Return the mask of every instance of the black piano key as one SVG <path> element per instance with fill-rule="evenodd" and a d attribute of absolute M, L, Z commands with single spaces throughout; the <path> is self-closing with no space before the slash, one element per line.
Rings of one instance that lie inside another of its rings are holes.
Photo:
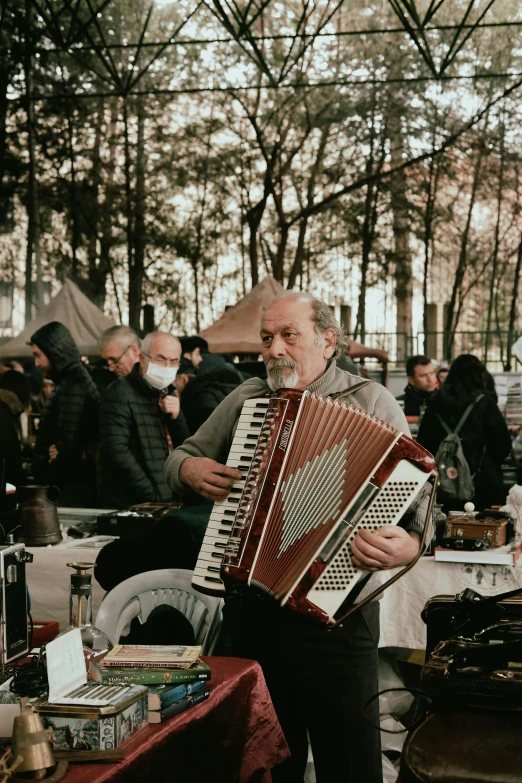
<path fill-rule="evenodd" d="M 207 571 L 211 572 L 215 572 L 219 573 L 220 571 L 220 567 L 212 566 L 208 566 L 207 569 Z"/>
<path fill-rule="evenodd" d="M 223 559 L 224 556 L 223 553 L 213 552 L 212 551 L 211 556 L 215 558 Z"/>
<path fill-rule="evenodd" d="M 254 440 L 258 441 L 258 436 L 253 434 L 247 434 L 247 439 Z"/>
<path fill-rule="evenodd" d="M 256 448 L 256 444 L 243 444 L 243 447 L 247 449 L 254 449 Z"/>
<path fill-rule="evenodd" d="M 214 577 L 206 576 L 204 577 L 205 581 L 213 582 L 214 583 L 223 584 L 223 583 L 221 579 Z"/>

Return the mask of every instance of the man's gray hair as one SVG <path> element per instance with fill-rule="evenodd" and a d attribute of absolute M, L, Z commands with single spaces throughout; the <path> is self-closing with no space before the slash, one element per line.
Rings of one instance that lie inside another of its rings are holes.
<path fill-rule="evenodd" d="M 139 349 L 140 345 L 140 339 L 133 329 L 124 325 L 116 325 L 105 330 L 101 335 L 99 341 L 100 350 L 110 342 L 115 341 L 120 345 L 123 350 L 126 350 L 131 344 L 135 344 Z"/>
<path fill-rule="evenodd" d="M 167 332 L 159 330 L 157 330 L 147 334 L 143 339 L 141 349 L 142 353 L 147 354 L 154 339 L 159 336 L 166 336 L 170 337 L 176 341 L 180 346 L 181 351 L 181 345 L 179 339 L 173 335 Z"/>
<path fill-rule="evenodd" d="M 317 335 L 316 344 L 321 345 L 324 343 L 324 334 L 326 330 L 331 329 L 334 331 L 336 338 L 336 347 L 333 355 L 333 359 L 345 354 L 348 346 L 345 331 L 338 323 L 332 310 L 321 298 L 307 292 L 290 290 L 282 293 L 275 297 L 269 304 L 265 310 L 265 312 L 274 304 L 281 300 L 288 299 L 292 299 L 303 302 L 309 302 L 313 311 L 313 319 L 315 322 L 315 330 Z"/>

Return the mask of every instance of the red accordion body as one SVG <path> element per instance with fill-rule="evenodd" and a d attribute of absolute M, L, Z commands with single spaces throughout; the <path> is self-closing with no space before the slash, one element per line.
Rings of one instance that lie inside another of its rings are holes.
<path fill-rule="evenodd" d="M 350 542 L 361 526 L 375 529 L 399 520 L 435 469 L 433 457 L 411 439 L 367 412 L 331 399 L 296 390 L 281 390 L 264 400 L 265 414 L 263 421 L 249 424 L 257 428 L 256 443 L 253 450 L 248 422 L 239 421 L 228 464 L 244 471 L 244 486 L 223 503 L 215 504 L 212 516 L 221 534 L 230 530 L 222 555 L 211 553 L 215 560 L 221 559 L 220 577 L 229 590 L 243 584 L 275 598 L 279 603 L 324 623 L 335 622 L 335 613 L 363 574 L 351 562 Z M 198 560 L 194 585 L 209 592 L 221 592 L 201 583 L 201 564 Z M 241 446 L 250 450 L 251 457 L 242 457 Z"/>

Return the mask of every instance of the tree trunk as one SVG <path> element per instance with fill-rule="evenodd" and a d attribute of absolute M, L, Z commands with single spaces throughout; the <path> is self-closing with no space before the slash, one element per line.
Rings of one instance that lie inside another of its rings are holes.
<path fill-rule="evenodd" d="M 410 231 L 409 208 L 407 196 L 407 181 L 405 169 L 394 172 L 390 177 L 390 199 L 392 212 L 394 245 L 393 258 L 395 269 L 395 292 L 397 313 L 396 318 L 396 333 L 405 333 L 408 337 L 412 331 L 412 300 L 413 296 L 412 277 L 412 259 L 409 241 Z M 396 167 L 403 163 L 403 152 L 404 144 L 401 120 L 402 106 L 402 101 L 393 101 L 387 117 L 387 132 L 390 143 L 390 152 L 391 166 Z M 397 360 L 403 362 L 406 358 L 405 341 L 398 340 Z"/>
<path fill-rule="evenodd" d="M 104 120 L 104 99 L 101 97 L 97 115 L 95 131 L 95 136 L 92 154 L 92 163 L 90 189 L 91 195 L 89 214 L 89 233 L 87 241 L 88 277 L 89 293 L 94 302 L 103 310 L 105 302 L 107 269 L 102 267 L 101 256 L 101 240 L 99 248 L 98 241 L 100 230 L 100 213 L 99 202 L 102 180 L 100 150 L 101 146 L 102 128 Z"/>
<path fill-rule="evenodd" d="M 31 0 L 25 1 L 26 26 L 24 72 L 25 79 L 29 161 L 27 202 L 28 224 L 25 277 L 25 323 L 32 321 L 33 294 L 32 288 L 33 254 L 36 268 L 36 283 L 37 305 L 39 311 L 43 306 L 43 287 L 41 261 L 40 236 L 40 223 L 36 158 L 35 122 L 34 105 L 32 98 L 33 86 L 32 43 L 32 5 Z"/>
<path fill-rule="evenodd" d="M 486 364 L 488 359 L 489 341 L 493 308 L 493 303 L 495 299 L 495 292 L 498 292 L 497 267 L 498 269 L 498 258 L 500 239 L 500 226 L 502 209 L 505 161 L 505 150 L 504 146 L 505 138 L 505 122 L 503 117 L 501 125 L 500 148 L 500 158 L 499 175 L 497 195 L 497 212 L 495 230 L 493 255 L 491 267 L 491 276 L 490 295 L 488 299 L 484 356 L 484 363 Z"/>
<path fill-rule="evenodd" d="M 133 238 L 134 234 L 133 223 L 132 193 L 131 170 L 131 155 L 129 133 L 129 121 L 127 100 L 126 96 L 123 101 L 124 146 L 125 203 L 128 275 L 129 293 L 128 292 L 129 306 L 129 324 L 138 334 L 140 331 L 140 311 L 136 312 L 135 302 L 133 286 L 134 282 L 134 266 L 133 257 L 134 245 Z M 131 310 L 131 297 L 132 299 L 132 313 Z"/>
<path fill-rule="evenodd" d="M 505 371 L 509 372 L 512 368 L 511 361 L 511 351 L 517 315 L 518 294 L 520 282 L 522 263 L 522 236 L 518 248 L 517 258 L 514 275 L 513 295 L 511 300 L 509 321 L 508 334 L 507 356 L 506 360 Z"/>
<path fill-rule="evenodd" d="M 114 195 L 115 187 L 115 175 L 117 148 L 116 136 L 118 117 L 118 107 L 116 99 L 112 99 L 110 119 L 107 131 L 108 147 L 109 152 L 108 161 L 106 165 L 105 194 L 104 206 L 101 212 L 100 257 L 100 268 L 109 272 L 111 278 L 118 311 L 119 323 L 123 323 L 121 306 L 112 266 L 111 253 L 114 240 L 112 235 L 113 217 L 115 210 L 115 199 Z"/>
<path fill-rule="evenodd" d="M 479 183 L 483 156 L 483 145 L 480 143 L 477 157 L 474 168 L 474 172 L 470 199 L 465 226 L 462 236 L 458 262 L 451 296 L 447 311 L 445 330 L 445 353 L 447 360 L 452 358 L 454 342 L 454 336 L 462 307 L 462 286 L 467 266 L 468 258 L 468 244 L 473 210 Z M 459 299 L 459 306 L 455 314 L 455 308 Z"/>
<path fill-rule="evenodd" d="M 143 96 L 138 96 L 137 101 L 137 121 L 136 183 L 135 219 L 134 224 L 134 247 L 133 262 L 130 268 L 131 272 L 129 276 L 129 325 L 136 330 L 140 329 L 143 292 L 143 286 L 145 271 L 145 219 L 146 197 L 145 181 L 147 161 L 146 157 L 145 136 L 146 109 Z"/>
<path fill-rule="evenodd" d="M 258 242 L 258 232 L 267 202 L 268 195 L 266 193 L 261 200 L 247 211 L 245 216 L 249 227 L 249 246 L 248 244 L 251 271 L 252 287 L 258 284 L 259 280 L 259 265 Z"/>

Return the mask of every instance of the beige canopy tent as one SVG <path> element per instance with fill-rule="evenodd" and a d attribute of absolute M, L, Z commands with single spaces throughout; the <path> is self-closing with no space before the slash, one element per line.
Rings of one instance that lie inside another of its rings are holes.
<path fill-rule="evenodd" d="M 259 330 L 263 310 L 273 298 L 285 290 L 270 274 L 258 284 L 242 299 L 235 305 L 226 311 L 216 322 L 206 329 L 200 332 L 200 336 L 206 340 L 212 353 L 227 353 L 238 354 L 242 353 L 257 354 L 261 352 L 261 344 Z"/>
<path fill-rule="evenodd" d="M 259 328 L 263 310 L 273 298 L 285 290 L 276 280 L 273 276 L 269 275 L 257 285 L 241 300 L 235 305 L 226 311 L 216 322 L 206 329 L 200 332 L 200 336 L 207 340 L 211 353 L 251 354 L 260 353 L 261 347 Z M 359 358 L 373 357 L 382 362 L 387 362 L 388 355 L 385 351 L 366 347 L 354 341 L 350 341 L 350 345 L 347 353 L 352 359 Z"/>
<path fill-rule="evenodd" d="M 98 350 L 97 344 L 102 331 L 114 325 L 114 321 L 104 315 L 102 311 L 85 296 L 77 285 L 67 278 L 62 288 L 30 323 L 25 328 L 21 333 L 0 347 L 0 355 L 4 358 L 21 358 L 31 356 L 31 348 L 26 343 L 39 328 L 52 321 L 59 321 L 69 329 L 82 355 L 95 355 Z"/>

